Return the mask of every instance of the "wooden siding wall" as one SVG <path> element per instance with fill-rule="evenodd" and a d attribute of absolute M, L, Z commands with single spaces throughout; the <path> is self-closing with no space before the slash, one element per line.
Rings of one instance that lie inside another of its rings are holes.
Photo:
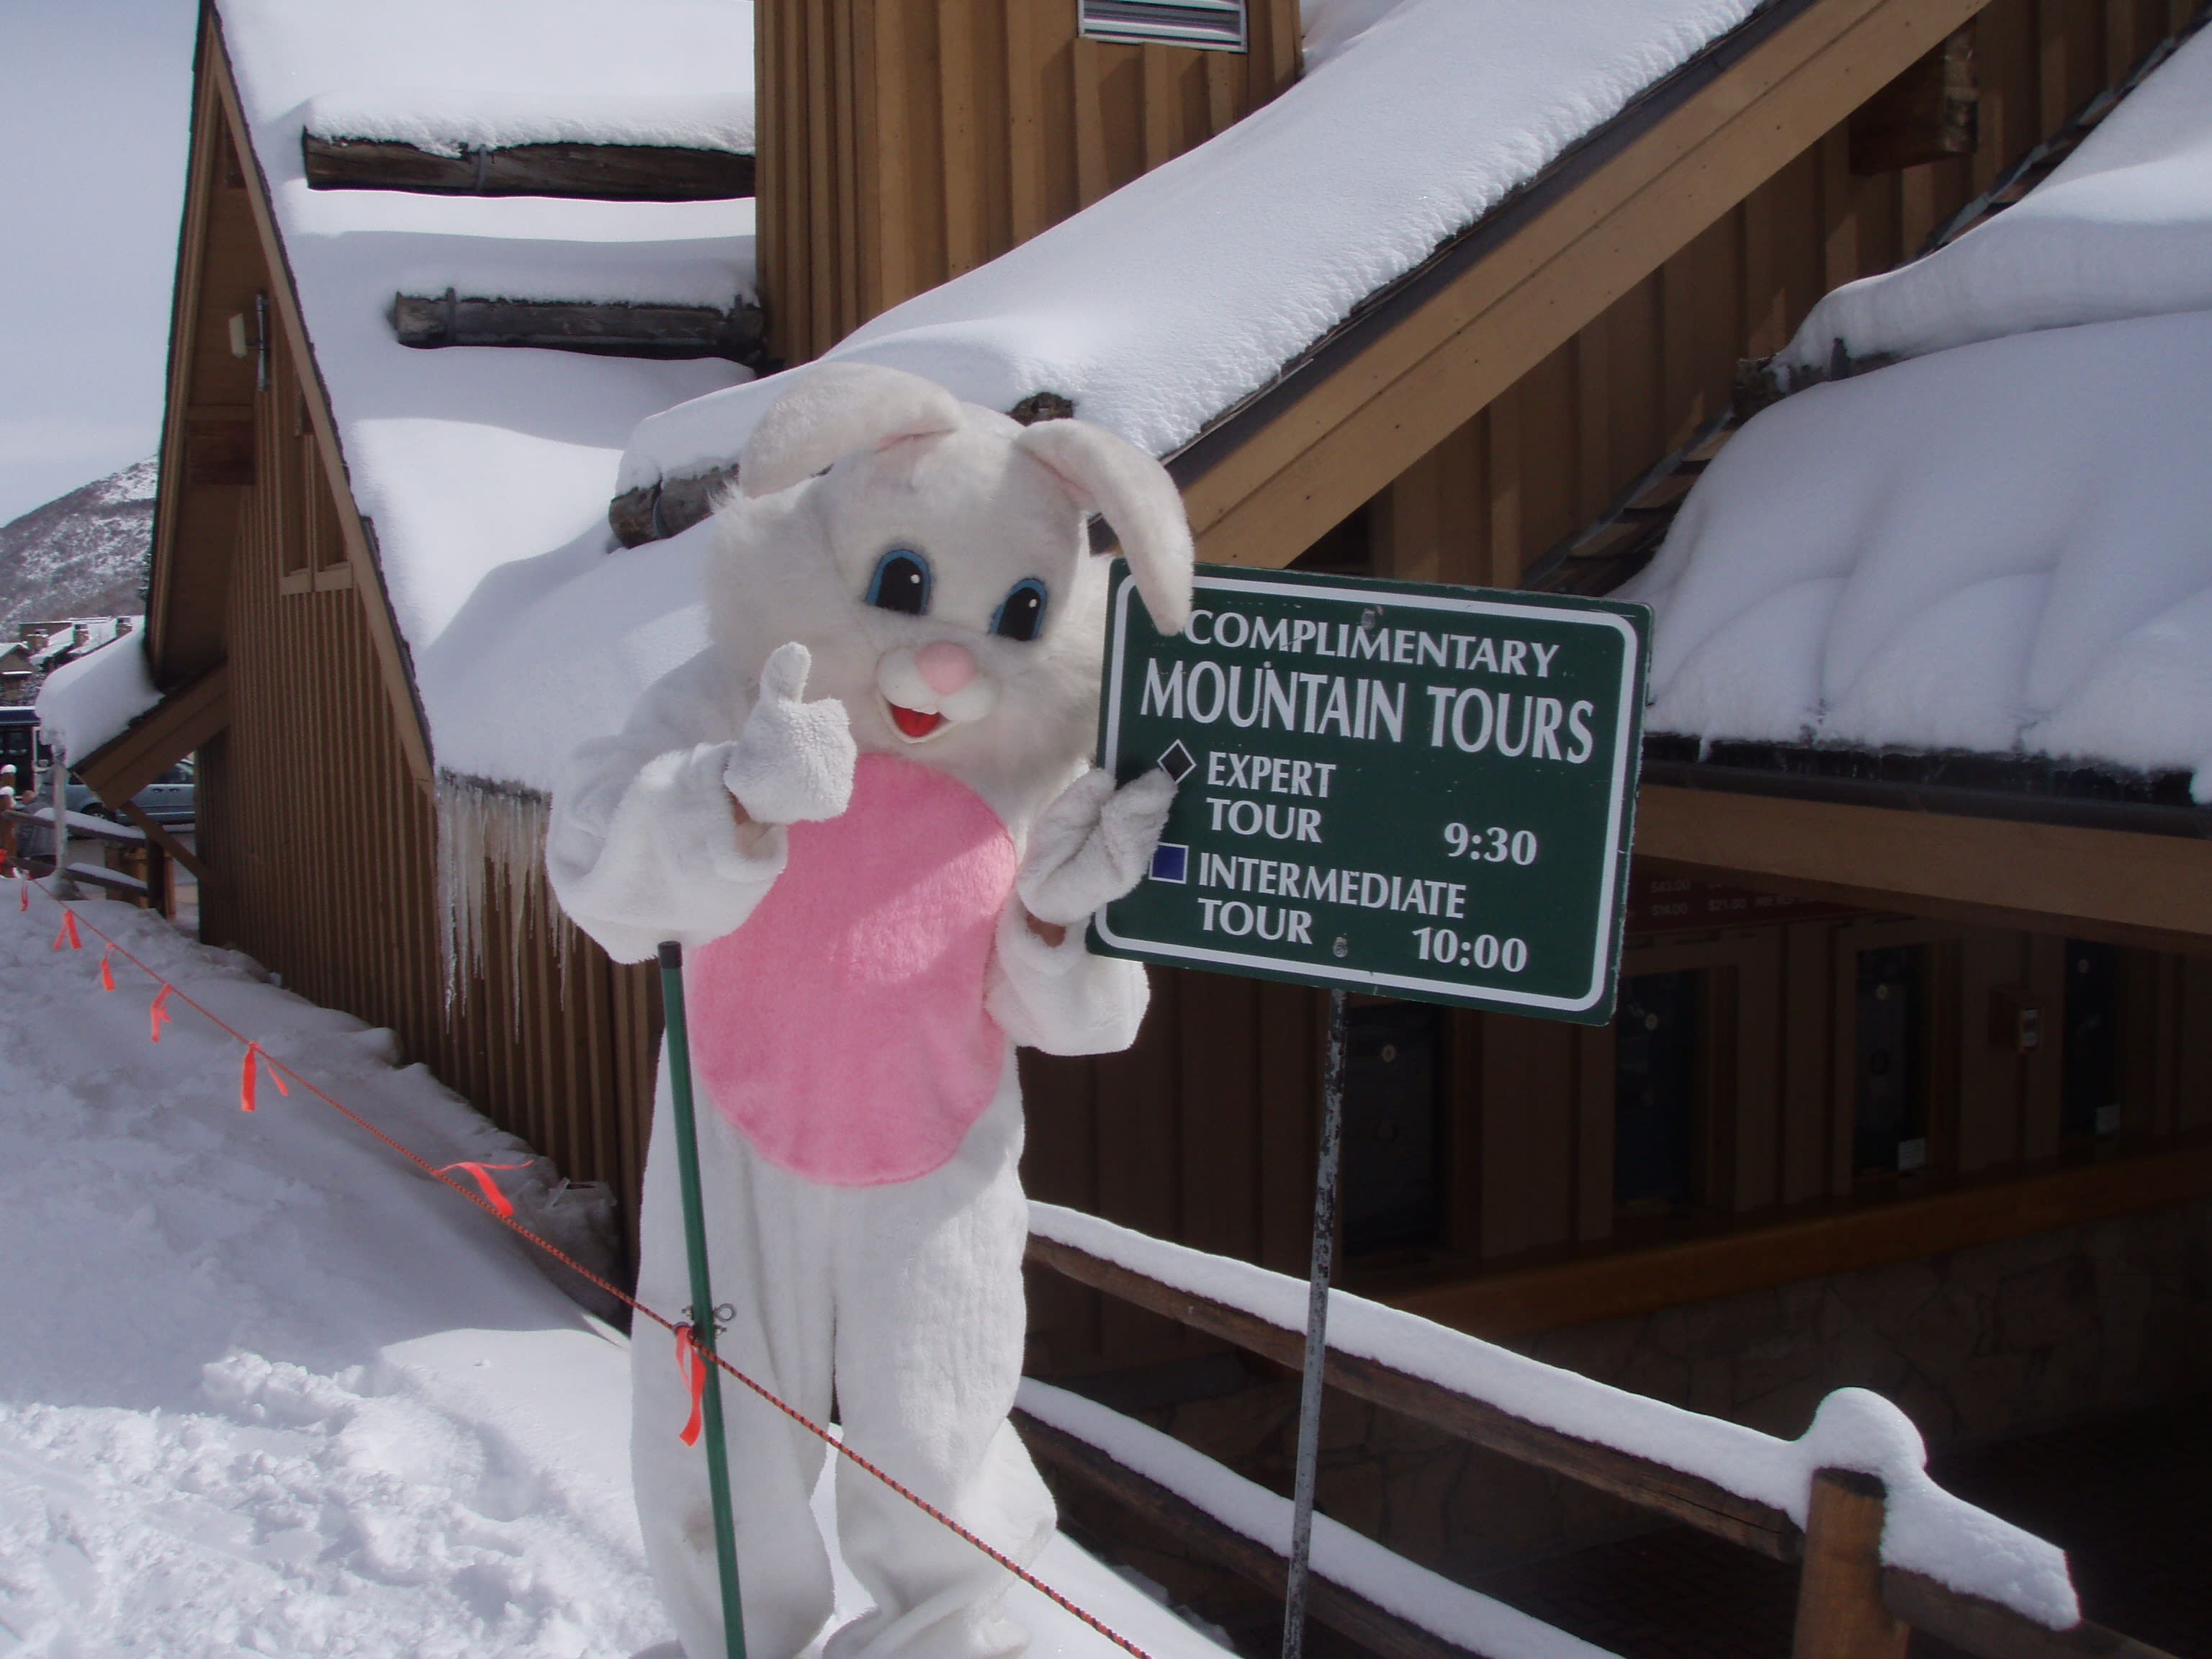
<path fill-rule="evenodd" d="M 1297 0 L 1250 0 L 1248 53 L 1100 43 L 1078 37 L 1075 0 L 762 0 L 758 7 L 759 266 L 775 351 L 794 362 L 815 356 L 881 310 L 983 263 L 1224 128 L 1294 81 L 1300 64 Z"/>
<path fill-rule="evenodd" d="M 1888 269 L 1918 250 L 1934 229 L 2098 91 L 2121 80 L 2145 52 L 2195 11 L 2197 0 L 1995 0 L 1974 21 L 1981 142 L 1974 154 L 1869 177 L 1850 172 L 1849 124 L 1839 125 L 1446 440 L 1413 464 L 1374 503 L 1377 571 L 1417 580 L 1517 586 L 1527 567 L 1559 540 L 1592 521 L 1631 481 L 1728 407 L 1737 360 L 1767 356 L 1786 343 L 1814 303 L 1836 285 Z"/>
<path fill-rule="evenodd" d="M 433 807 L 404 763 L 401 708 L 377 672 L 364 590 L 319 550 L 320 525 L 343 510 L 301 428 L 298 366 L 278 338 L 270 392 L 240 395 L 222 336 L 238 291 L 270 283 L 244 212 L 209 210 L 188 274 L 216 296 L 181 321 L 220 394 L 252 397 L 256 482 L 180 494 L 179 516 L 234 526 L 217 632 L 232 665 L 232 726 L 203 753 L 204 932 L 258 957 L 304 994 L 397 1031 L 404 1052 L 581 1179 L 609 1180 L 627 1201 L 638 1191 L 657 1011 L 650 972 L 615 967 L 580 940 L 563 984 L 542 886 L 529 893 L 519 957 L 496 950 L 449 1009 L 439 962 Z M 1878 268 L 2164 30 L 2179 0 L 1998 0 L 1981 18 L 1982 153 L 1899 174 L 1852 177 L 1840 128 L 1408 472 L 1376 505 L 1376 562 L 1407 575 L 1505 582 L 1720 404 L 1737 358 L 1773 349 L 1832 283 Z M 1322 1000 L 1294 988 L 1154 969 L 1152 1013 L 1131 1053 L 1087 1062 L 1023 1058 L 1031 1095 L 1026 1176 L 1036 1195 L 1291 1272 L 1304 1267 Z M 968 54 L 931 47 L 899 59 L 926 83 L 910 105 L 927 116 L 912 153 L 940 171 L 945 132 L 1004 166 L 963 207 L 915 189 L 915 238 L 950 270 L 1036 229 L 1212 128 L 1213 59 L 1061 40 L 1033 63 L 1066 78 L 1087 63 L 1101 125 L 1042 115 L 1043 143 L 1011 115 L 1003 67 L 1035 14 L 981 0 L 907 12 L 842 0 L 838 8 L 766 7 L 763 131 L 786 131 L 801 60 L 817 88 L 863 15 L 975 32 Z M 1448 1245 L 1469 1264 L 1605 1237 L 1611 1226 L 1611 1036 L 1535 1022 L 1455 1015 L 1445 1066 L 1452 1188 Z M 1707 1159 L 1707 1193 L 1719 1208 L 1750 1211 L 1838 1191 L 1838 967 L 1858 929 L 1920 924 L 1813 924 L 1655 946 L 1630 969 L 1702 965 L 1714 971 L 1717 1136 Z M 2130 1132 L 2165 1136 L 2195 1124 L 2212 1089 L 2212 965 L 2136 952 L 2129 967 Z M 857 286 L 858 217 L 808 221 L 800 209 L 850 179 L 854 127 L 786 132 L 810 193 L 763 206 L 763 234 L 822 254 L 781 276 L 824 297 L 820 318 L 793 313 L 811 350 L 892 297 Z M 1968 1054 L 1977 1025 L 1962 1013 L 1946 1158 L 1960 1171 L 1998 1167 L 2048 1146 L 2052 1059 Z M 1032 1307 L 1039 1364 L 1060 1370 L 1187 1353 L 1186 1338 L 1164 1324 L 1041 1278 Z M 1966 1010 L 1978 984 L 2040 982 L 2053 940 L 1954 929 L 1929 937 Z M 507 937 L 496 898 L 486 935 Z"/>
<path fill-rule="evenodd" d="M 304 996 L 396 1032 L 403 1052 L 580 1180 L 608 1181 L 626 1200 L 640 1188 L 658 1019 L 658 984 L 649 968 L 616 968 L 589 940 L 575 939 L 563 978 L 542 880 L 530 889 L 520 952 L 494 948 L 451 1007 L 446 999 L 435 899 L 436 828 L 431 797 L 412 781 L 400 742 L 400 719 L 378 668 L 363 604 L 381 599 L 355 587 L 337 530 L 341 501 L 320 462 L 295 349 L 272 312 L 269 388 L 252 393 L 253 483 L 240 490 L 222 610 L 230 673 L 230 726 L 199 757 L 199 842 L 212 878 L 202 884 L 202 937 L 249 953 Z M 509 938 L 502 898 L 494 897 L 485 923 L 491 939 Z M 228 234 L 250 239 L 251 225 L 240 221 Z"/>
<path fill-rule="evenodd" d="M 1373 569 L 1408 579 L 1516 586 L 1533 559 L 1602 512 L 1617 492 L 1727 406 L 1737 361 L 1776 351 L 1830 288 L 1896 264 L 1952 212 L 2193 13 L 2196 0 L 1996 0 L 1975 21 L 1981 144 L 1972 155 L 1872 176 L 1850 172 L 1849 124 L 1840 125 L 1397 479 L 1364 515 Z M 1941 1169 L 1965 1176 L 2057 1151 L 2057 1043 L 2026 1060 L 1992 1050 L 1984 1039 L 1988 990 L 1999 983 L 2050 989 L 2059 939 L 1903 921 L 1798 926 L 1652 947 L 1631 955 L 1628 973 L 1708 968 L 1712 1089 L 1700 1182 L 1713 1209 L 1738 1213 L 1850 1194 L 1850 1078 L 1852 1007 L 1842 962 L 1873 942 L 1932 942 L 1951 1017 L 1934 1154 Z M 1317 999 L 1205 975 L 1152 969 L 1153 1009 L 1136 1051 L 1108 1061 L 1024 1060 L 1032 1091 L 1027 1176 L 1033 1192 L 1165 1237 L 1303 1273 L 1310 1206 Z M 1449 1192 L 1443 1253 L 1462 1268 L 1613 1237 L 1613 1034 L 1535 1020 L 1455 1014 L 1445 1073 Z M 2212 1109 L 2212 964 L 2130 952 L 2128 1139 L 2163 1139 Z M 1031 1321 L 1037 1363 L 1069 1370 L 1165 1361 L 1200 1346 L 1176 1329 L 1037 1274 Z"/>

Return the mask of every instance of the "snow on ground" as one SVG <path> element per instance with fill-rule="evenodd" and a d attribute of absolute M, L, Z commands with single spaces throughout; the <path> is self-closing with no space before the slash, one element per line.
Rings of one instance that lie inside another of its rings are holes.
<path fill-rule="evenodd" d="M 1803 1526 L 1814 1473 L 1828 1467 L 1879 1474 L 1890 1494 L 1882 1559 L 2005 1605 L 2057 1629 L 2069 1626 L 2081 1617 L 2063 1551 L 1942 1491 L 1924 1473 L 1925 1449 L 1913 1425 L 1890 1402 L 1864 1389 L 1839 1389 L 1823 1401 L 1807 1432 L 1793 1442 L 1601 1383 L 1398 1310 L 1332 1290 L 1326 1331 L 1331 1348 L 1365 1357 L 1565 1434 L 1643 1456 L 1782 1510 Z M 1304 1282 L 1259 1267 L 1157 1239 L 1079 1212 L 1033 1201 L 1031 1231 L 1184 1291 L 1251 1314 L 1279 1328 L 1305 1329 L 1308 1288 Z M 1076 1433 L 1146 1460 L 1165 1482 L 1188 1466 L 1173 1453 L 1107 1417 L 1039 1395 L 1042 1415 Z M 1249 1535 L 1268 1537 L 1274 1522 L 1259 1498 L 1214 1478 L 1206 1507 Z"/>
<path fill-rule="evenodd" d="M 1954 349 L 1799 393 L 1761 413 L 1722 452 L 1692 494 L 1656 561 L 1617 596 L 1651 603 L 1656 614 L 1648 728 L 1705 738 L 2043 755 L 2134 769 L 2196 770 L 2200 799 L 2212 790 L 2212 471 L 2202 465 L 2203 434 L 2212 422 L 2212 311 L 2043 331 Z"/>
<path fill-rule="evenodd" d="M 36 710 L 46 736 L 72 760 L 81 760 L 123 730 L 161 700 L 145 658 L 143 618 L 134 618 L 131 630 L 54 670 L 41 684 Z"/>
<path fill-rule="evenodd" d="M 52 1659 L 264 1654 L 483 1658 L 675 1652 L 643 1565 L 628 1481 L 628 1340 L 568 1302 L 512 1236 L 299 1090 L 281 1097 L 264 1077 L 251 1117 L 238 1109 L 240 1048 L 187 1009 L 149 1044 L 149 981 L 118 958 L 113 994 L 99 989 L 98 948 L 55 952 L 56 907 L 0 893 L 0 1656 Z M 278 989 L 243 957 L 194 945 L 148 912 L 91 901 L 81 912 L 273 1054 L 433 1159 L 512 1163 L 526 1154 L 416 1066 L 392 1067 L 391 1036 Z M 1047 1551 L 1043 1576 L 1161 1659 L 1219 1659 L 1219 1650 L 1063 1540 Z M 1105 1659 L 1114 1650 L 1031 1592 L 1009 1602 L 1036 1629 L 1038 1659 Z M 541 1169 L 499 1175 L 528 1217 L 550 1201 Z M 850 1578 L 841 1576 L 841 1616 L 864 1610 Z"/>
<path fill-rule="evenodd" d="M 2185 44 L 2118 106 L 2050 177 L 2020 202 L 1924 259 L 1841 287 L 1815 306 L 1783 357 L 1800 368 L 1825 368 L 1839 338 L 1853 356 L 1912 356 L 2025 331 L 2212 307 L 2212 30 Z"/>

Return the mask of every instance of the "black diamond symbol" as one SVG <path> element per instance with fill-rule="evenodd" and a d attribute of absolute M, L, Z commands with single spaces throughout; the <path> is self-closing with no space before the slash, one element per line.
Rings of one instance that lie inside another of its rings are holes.
<path fill-rule="evenodd" d="M 1157 763 L 1177 782 L 1195 768 L 1196 763 L 1182 741 L 1178 740 L 1159 757 Z"/>

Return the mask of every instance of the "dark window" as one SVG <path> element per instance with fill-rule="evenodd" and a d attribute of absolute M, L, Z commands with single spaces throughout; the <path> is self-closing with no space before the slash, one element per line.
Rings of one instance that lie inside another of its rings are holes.
<path fill-rule="evenodd" d="M 2065 945 L 2062 1109 L 2062 1133 L 2071 1139 L 2114 1133 L 2120 1126 L 2118 1014 L 2119 952 L 2113 945 L 2069 939 Z"/>
<path fill-rule="evenodd" d="M 1615 1029 L 1614 1200 L 1617 1208 L 1636 1213 L 1670 1213 L 1688 1206 L 1696 1196 L 1694 1176 L 1699 1099 L 1699 1000 L 1703 973 L 1687 970 L 1625 978 L 1621 982 Z"/>
<path fill-rule="evenodd" d="M 1443 1028 L 1441 1010 L 1427 1005 L 1386 1003 L 1355 1006 L 1348 1010 L 1340 1194 L 1344 1246 L 1347 1254 L 1432 1247 L 1438 1242 L 1443 1218 L 1438 1057 Z"/>
<path fill-rule="evenodd" d="M 1893 947 L 1859 952 L 1856 969 L 1855 1171 L 1860 1175 L 1916 1170 L 1928 1163 L 1927 1079 L 1923 1051 L 1927 1024 L 1925 951 L 1917 947 Z"/>

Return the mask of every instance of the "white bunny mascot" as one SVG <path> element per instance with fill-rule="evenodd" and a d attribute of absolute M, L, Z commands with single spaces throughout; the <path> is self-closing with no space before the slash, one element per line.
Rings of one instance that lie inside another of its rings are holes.
<path fill-rule="evenodd" d="M 834 362 L 807 369 L 768 410 L 741 456 L 738 494 L 719 507 L 709 648 L 649 690 L 622 735 L 584 746 L 554 805 L 547 866 L 563 908 L 619 961 L 645 960 L 664 938 L 683 941 L 715 1295 L 735 1309 L 721 1352 L 817 1422 L 836 1406 L 850 1445 L 1017 1559 L 1032 1559 L 1055 1525 L 1052 1502 L 1006 1421 L 1023 1358 L 1025 1205 L 1016 1173 L 1023 1137 L 1015 1045 L 1067 1055 L 1120 1050 L 1134 1039 L 1147 998 L 1140 967 L 1087 952 L 1082 924 L 1144 874 L 1174 791 L 1159 771 L 1121 787 L 1091 765 L 1102 653 L 1106 562 L 1088 552 L 1085 514 L 1100 512 L 1115 529 L 1157 624 L 1179 631 L 1190 608 L 1192 544 L 1178 494 L 1157 461 L 1098 428 L 1070 419 L 1024 428 L 903 372 Z M 876 1607 L 830 1638 L 826 1659 L 992 1659 L 1021 1651 L 1028 1635 L 1003 1613 L 1006 1572 L 910 1504 L 841 1461 L 836 1486 L 841 1550 Z M 727 1389 L 746 1649 L 753 1659 L 792 1659 L 819 1635 L 832 1610 L 831 1571 L 808 1507 L 825 1448 L 747 1391 Z M 634 1364 L 634 1475 L 650 1565 L 691 1659 L 724 1651 L 703 1455 L 678 1443 L 690 1401 L 667 1344 L 639 1342 Z M 645 1177 L 640 1297 L 671 1309 L 689 1302 L 669 1113 L 656 1109 Z"/>

